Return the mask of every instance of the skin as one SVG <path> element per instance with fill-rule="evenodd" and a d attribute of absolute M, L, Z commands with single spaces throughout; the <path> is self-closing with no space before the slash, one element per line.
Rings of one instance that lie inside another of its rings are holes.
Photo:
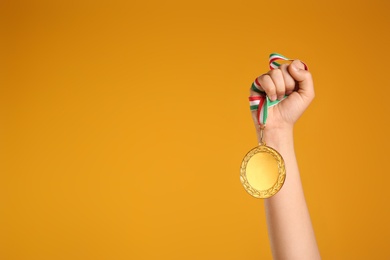
<path fill-rule="evenodd" d="M 272 197 L 265 200 L 265 205 L 267 224 L 272 254 L 274 259 L 303 260 L 308 259 L 312 260 L 321 259 L 305 199 L 294 149 L 293 134 L 293 127 L 295 123 L 307 108 L 315 96 L 312 77 L 310 72 L 305 70 L 303 64 L 298 60 L 294 60 L 290 65 L 284 64 L 278 69 L 272 70 L 265 74 L 261 75 L 258 79 L 261 85 L 260 90 L 264 91 L 271 100 L 281 99 L 285 94 L 290 95 L 286 99 L 269 109 L 267 122 L 264 132 L 264 139 L 267 145 L 274 148 L 284 157 L 287 176 L 284 185 L 280 191 Z M 253 121 L 256 127 L 258 138 L 259 139 L 260 134 L 258 122 L 256 116 L 256 110 L 252 114 Z M 261 94 L 251 91 L 250 96 L 258 96 Z"/>

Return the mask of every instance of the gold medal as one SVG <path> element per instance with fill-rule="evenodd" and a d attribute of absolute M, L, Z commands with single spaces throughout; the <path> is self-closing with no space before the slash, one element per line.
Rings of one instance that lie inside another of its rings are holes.
<path fill-rule="evenodd" d="M 240 173 L 240 179 L 243 186 L 248 193 L 254 197 L 259 198 L 268 198 L 276 194 L 283 186 L 286 176 L 285 165 L 282 156 L 274 149 L 266 145 L 263 141 L 263 127 L 260 131 L 260 144 L 248 152 L 242 161 Z"/>

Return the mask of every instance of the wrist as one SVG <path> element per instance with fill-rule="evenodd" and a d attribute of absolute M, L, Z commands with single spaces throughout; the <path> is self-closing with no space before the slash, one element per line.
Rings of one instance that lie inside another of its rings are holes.
<path fill-rule="evenodd" d="M 275 128 L 269 127 L 265 127 L 263 131 L 263 140 L 267 145 L 272 147 L 275 148 L 280 148 L 288 146 L 293 145 L 293 126 L 285 126 L 283 127 Z M 257 133 L 258 139 L 260 143 L 260 128 L 258 128 Z"/>

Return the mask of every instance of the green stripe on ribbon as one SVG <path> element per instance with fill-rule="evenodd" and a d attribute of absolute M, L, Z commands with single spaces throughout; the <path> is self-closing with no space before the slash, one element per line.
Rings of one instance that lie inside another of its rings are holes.
<path fill-rule="evenodd" d="M 260 90 L 256 87 L 254 83 L 253 82 L 251 86 L 251 90 L 253 90 L 253 91 L 258 93 L 263 94 L 264 92 Z"/>

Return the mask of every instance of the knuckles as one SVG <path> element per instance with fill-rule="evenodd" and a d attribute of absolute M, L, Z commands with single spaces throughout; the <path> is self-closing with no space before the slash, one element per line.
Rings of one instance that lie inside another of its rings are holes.
<path fill-rule="evenodd" d="M 274 70 L 270 70 L 267 74 L 271 76 L 272 77 L 280 77 L 282 76 L 282 72 L 281 69 L 272 69 Z"/>

